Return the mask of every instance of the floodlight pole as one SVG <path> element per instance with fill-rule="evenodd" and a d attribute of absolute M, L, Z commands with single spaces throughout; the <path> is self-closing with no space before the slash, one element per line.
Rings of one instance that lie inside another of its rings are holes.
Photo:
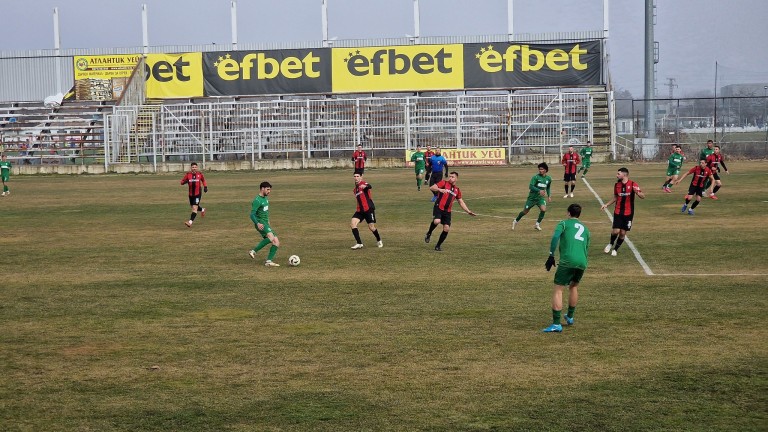
<path fill-rule="evenodd" d="M 322 30 L 322 40 L 324 48 L 329 46 L 328 27 L 328 11 L 327 0 L 321 0 L 321 8 Z"/>
<path fill-rule="evenodd" d="M 413 0 L 413 4 L 414 26 L 414 43 L 419 45 L 420 41 L 420 25 L 419 4 L 419 0 Z"/>
<path fill-rule="evenodd" d="M 56 93 L 58 94 L 62 93 L 62 89 L 61 85 L 62 79 L 61 65 L 60 50 L 61 46 L 60 41 L 59 12 L 56 6 L 53 10 L 54 43 L 56 62 Z"/>
<path fill-rule="evenodd" d="M 507 29 L 508 37 L 509 42 L 514 40 L 514 24 L 513 20 L 514 10 L 514 0 L 507 0 L 507 23 L 508 31 Z"/>
<path fill-rule="evenodd" d="M 148 40 L 148 17 L 147 4 L 142 4 L 142 29 L 143 47 L 143 51 L 144 55 L 148 54 L 149 41 Z"/>
<path fill-rule="evenodd" d="M 237 0 L 231 0 L 231 36 L 232 40 L 233 50 L 237 50 L 238 31 L 237 28 Z"/>

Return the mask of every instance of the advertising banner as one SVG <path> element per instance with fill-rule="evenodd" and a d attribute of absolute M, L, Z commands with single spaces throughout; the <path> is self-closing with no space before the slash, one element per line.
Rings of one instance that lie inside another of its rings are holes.
<path fill-rule="evenodd" d="M 146 97 L 151 98 L 178 98 L 203 97 L 202 52 L 193 53 L 171 54 L 148 54 L 146 58 L 146 68 L 145 72 L 146 86 Z"/>
<path fill-rule="evenodd" d="M 119 98 L 123 91 L 126 83 L 142 56 L 135 54 L 128 55 L 73 56 L 73 65 L 75 88 L 75 99 L 80 100 L 115 100 Z"/>
<path fill-rule="evenodd" d="M 308 49 L 256 51 L 212 52 L 203 53 L 203 74 L 205 78 L 205 95 L 210 96 L 308 93 L 331 93 L 331 75 L 330 48 Z"/>
<path fill-rule="evenodd" d="M 600 85 L 602 57 L 600 41 L 587 41 L 563 44 L 520 44 L 508 42 L 487 44 L 464 44 L 464 88 L 471 89 L 520 87 L 577 86 Z"/>
<path fill-rule="evenodd" d="M 464 76 L 463 57 L 464 51 L 459 43 L 449 45 L 428 45 L 338 48 L 333 49 L 333 93 L 368 92 L 447 90 L 463 89 Z"/>
<path fill-rule="evenodd" d="M 131 54 L 127 55 L 111 55 L 89 56 L 73 56 L 74 66 L 74 77 L 75 81 L 88 78 L 97 79 L 128 78 L 139 61 L 142 56 L 137 54 Z"/>
<path fill-rule="evenodd" d="M 442 154 L 447 160 L 449 168 L 456 166 L 475 166 L 502 165 L 506 165 L 506 149 L 501 147 L 487 148 L 463 148 L 459 149 L 447 148 L 441 148 Z M 410 162 L 414 150 L 406 150 L 405 159 L 408 167 L 413 167 L 413 163 Z"/>

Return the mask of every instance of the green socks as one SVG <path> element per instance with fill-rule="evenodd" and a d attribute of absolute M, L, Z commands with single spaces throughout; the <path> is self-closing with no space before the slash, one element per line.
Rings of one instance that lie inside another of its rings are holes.
<path fill-rule="evenodd" d="M 543 219 L 545 215 L 546 212 L 544 211 L 540 211 L 539 215 L 537 219 L 537 223 L 540 223 Z"/>
<path fill-rule="evenodd" d="M 519 222 L 525 215 L 525 213 L 521 211 L 518 215 L 515 220 Z"/>
<path fill-rule="evenodd" d="M 571 307 L 570 305 L 568 308 L 567 315 L 567 317 L 572 318 L 573 318 L 574 313 L 575 309 L 575 306 Z"/>
<path fill-rule="evenodd" d="M 269 251 L 268 255 L 267 260 L 272 261 L 277 253 L 278 247 L 274 245 L 272 245 Z"/>
<path fill-rule="evenodd" d="M 267 245 L 271 243 L 271 242 L 268 238 L 264 238 L 256 247 L 253 248 L 254 252 L 257 252 L 263 248 Z"/>
<path fill-rule="evenodd" d="M 552 310 L 553 322 L 555 324 L 561 324 L 561 311 L 559 310 L 553 310 L 555 309 Z"/>

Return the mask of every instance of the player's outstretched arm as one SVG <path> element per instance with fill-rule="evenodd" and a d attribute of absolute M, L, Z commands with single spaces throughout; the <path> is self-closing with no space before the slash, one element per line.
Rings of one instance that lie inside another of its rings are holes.
<path fill-rule="evenodd" d="M 464 199 L 459 199 L 458 201 L 461 207 L 465 212 L 471 216 L 475 216 L 477 215 L 468 208 L 463 200 Z"/>

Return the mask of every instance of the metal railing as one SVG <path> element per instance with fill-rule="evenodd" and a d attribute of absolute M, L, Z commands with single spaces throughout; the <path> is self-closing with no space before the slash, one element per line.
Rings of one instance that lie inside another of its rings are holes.
<path fill-rule="evenodd" d="M 555 90 L 547 93 L 413 97 L 388 97 L 344 98 L 167 104 L 140 125 L 136 123 L 144 108 L 139 106 L 117 106 L 106 122 L 109 140 L 105 145 L 108 163 L 150 162 L 182 160 L 248 160 L 301 157 L 324 158 L 345 156 L 358 145 L 379 155 L 403 155 L 405 150 L 423 146 L 462 148 L 473 147 L 504 147 L 510 156 L 528 153 L 561 154 L 563 146 L 580 144 L 591 139 L 594 131 L 593 114 L 594 92 L 559 92 Z"/>

